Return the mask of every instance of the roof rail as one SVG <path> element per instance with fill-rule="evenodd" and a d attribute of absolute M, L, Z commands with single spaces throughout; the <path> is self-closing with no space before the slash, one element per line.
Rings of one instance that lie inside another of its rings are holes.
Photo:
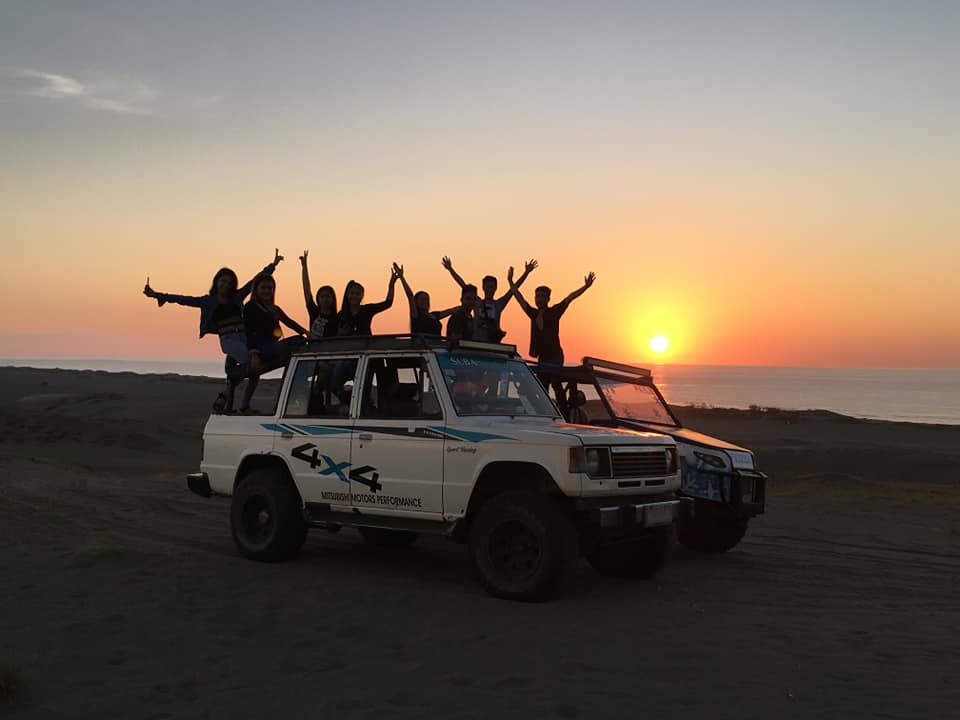
<path fill-rule="evenodd" d="M 652 374 L 650 370 L 620 363 L 613 362 L 591 357 L 584 357 L 582 361 L 584 365 L 592 368 L 611 371 L 627 375 L 634 375 L 646 379 L 652 378 Z"/>
<path fill-rule="evenodd" d="M 443 348 L 451 350 L 494 352 L 502 354 L 516 355 L 516 345 L 453 340 L 433 335 L 406 333 L 404 334 L 391 334 L 356 336 L 341 336 L 309 340 L 304 346 L 294 351 L 293 355 L 335 351 L 352 352 L 367 350 L 421 350 Z"/>

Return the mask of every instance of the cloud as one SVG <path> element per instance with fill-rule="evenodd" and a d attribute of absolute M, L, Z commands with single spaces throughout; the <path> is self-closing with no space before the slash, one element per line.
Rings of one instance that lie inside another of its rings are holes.
<path fill-rule="evenodd" d="M 159 95 L 155 90 L 140 82 L 100 77 L 88 82 L 64 75 L 32 69 L 19 68 L 11 74 L 21 82 L 20 92 L 29 96 L 78 103 L 90 109 L 124 114 L 149 115 L 154 113 L 153 102 Z"/>

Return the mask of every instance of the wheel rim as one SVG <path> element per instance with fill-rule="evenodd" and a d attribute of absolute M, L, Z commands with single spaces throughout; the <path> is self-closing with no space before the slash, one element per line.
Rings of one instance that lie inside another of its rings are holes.
<path fill-rule="evenodd" d="M 490 536 L 489 545 L 489 556 L 493 567 L 497 573 L 509 581 L 513 582 L 526 580 L 535 574 L 541 562 L 542 552 L 540 543 L 534 531 L 523 523 L 516 521 L 507 521 L 496 526 Z"/>
<path fill-rule="evenodd" d="M 249 544 L 257 546 L 265 545 L 272 537 L 276 524 L 273 510 L 267 498 L 262 495 L 252 495 L 244 504 L 241 523 L 245 539 Z"/>

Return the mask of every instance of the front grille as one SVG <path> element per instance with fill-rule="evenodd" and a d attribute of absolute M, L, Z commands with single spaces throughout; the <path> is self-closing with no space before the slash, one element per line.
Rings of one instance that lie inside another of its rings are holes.
<path fill-rule="evenodd" d="M 641 452 L 612 452 L 612 468 L 614 479 L 660 476 L 669 474 L 667 454 L 663 448 L 659 448 L 653 451 Z"/>

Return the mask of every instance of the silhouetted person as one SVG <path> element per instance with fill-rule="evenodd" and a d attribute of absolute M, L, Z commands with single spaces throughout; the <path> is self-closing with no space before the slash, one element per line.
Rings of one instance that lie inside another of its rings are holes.
<path fill-rule="evenodd" d="M 152 289 L 148 279 L 143 291 L 145 296 L 156 299 L 159 308 L 168 303 L 200 308 L 199 337 L 214 333 L 219 336 L 222 352 L 240 365 L 248 362 L 248 351 L 242 316 L 243 301 L 249 294 L 257 277 L 271 275 L 276 267 L 283 258 L 276 248 L 274 260 L 252 279 L 239 289 L 237 275 L 232 269 L 224 267 L 217 271 L 213 278 L 208 294 L 201 296 L 189 296 L 158 292 Z"/>
<path fill-rule="evenodd" d="M 394 263 L 394 273 L 398 275 L 408 300 L 410 316 L 411 333 L 438 336 L 442 335 L 442 327 L 441 320 L 456 311 L 459 306 L 440 311 L 430 312 L 430 295 L 424 291 L 413 292 L 403 273 L 403 267 Z"/>
<path fill-rule="evenodd" d="M 474 340 L 474 321 L 473 314 L 477 300 L 477 287 L 471 284 L 466 284 L 462 287 L 460 307 L 453 312 L 448 320 L 446 337 L 451 340 Z"/>
<path fill-rule="evenodd" d="M 351 279 L 345 288 L 342 307 L 337 317 L 338 335 L 343 336 L 367 336 L 372 335 L 372 320 L 374 316 L 390 308 L 394 302 L 395 284 L 400 277 L 395 269 L 391 269 L 388 291 L 384 302 L 363 304 L 364 287 L 359 283 Z"/>
<path fill-rule="evenodd" d="M 483 297 L 478 299 L 475 305 L 473 316 L 474 324 L 473 340 L 498 343 L 502 340 L 505 334 L 500 325 L 502 313 L 515 291 L 513 287 L 499 299 L 495 297 L 498 284 L 496 277 L 487 274 L 482 280 Z M 462 277 L 454 270 L 451 259 L 446 256 L 442 258 L 442 266 L 447 270 L 462 289 L 467 285 Z M 525 265 L 525 271 L 515 284 L 518 289 L 538 264 L 536 260 L 531 259 Z"/>
<path fill-rule="evenodd" d="M 318 339 L 326 337 L 333 337 L 337 335 L 337 300 L 334 288 L 329 285 L 322 286 L 317 290 L 316 297 L 313 297 L 307 264 L 308 251 L 304 250 L 299 259 L 302 266 L 302 282 L 305 302 L 310 324 L 309 333 L 309 339 Z"/>
<path fill-rule="evenodd" d="M 520 305 L 531 320 L 530 355 L 542 363 L 563 365 L 564 355 L 559 336 L 559 322 L 571 302 L 584 293 L 595 281 L 595 273 L 591 272 L 586 276 L 584 285 L 571 293 L 557 304 L 550 306 L 551 289 L 546 286 L 538 286 L 535 291 L 535 308 L 530 306 L 520 292 L 517 285 L 513 280 L 513 267 L 508 270 L 508 279 Z"/>

